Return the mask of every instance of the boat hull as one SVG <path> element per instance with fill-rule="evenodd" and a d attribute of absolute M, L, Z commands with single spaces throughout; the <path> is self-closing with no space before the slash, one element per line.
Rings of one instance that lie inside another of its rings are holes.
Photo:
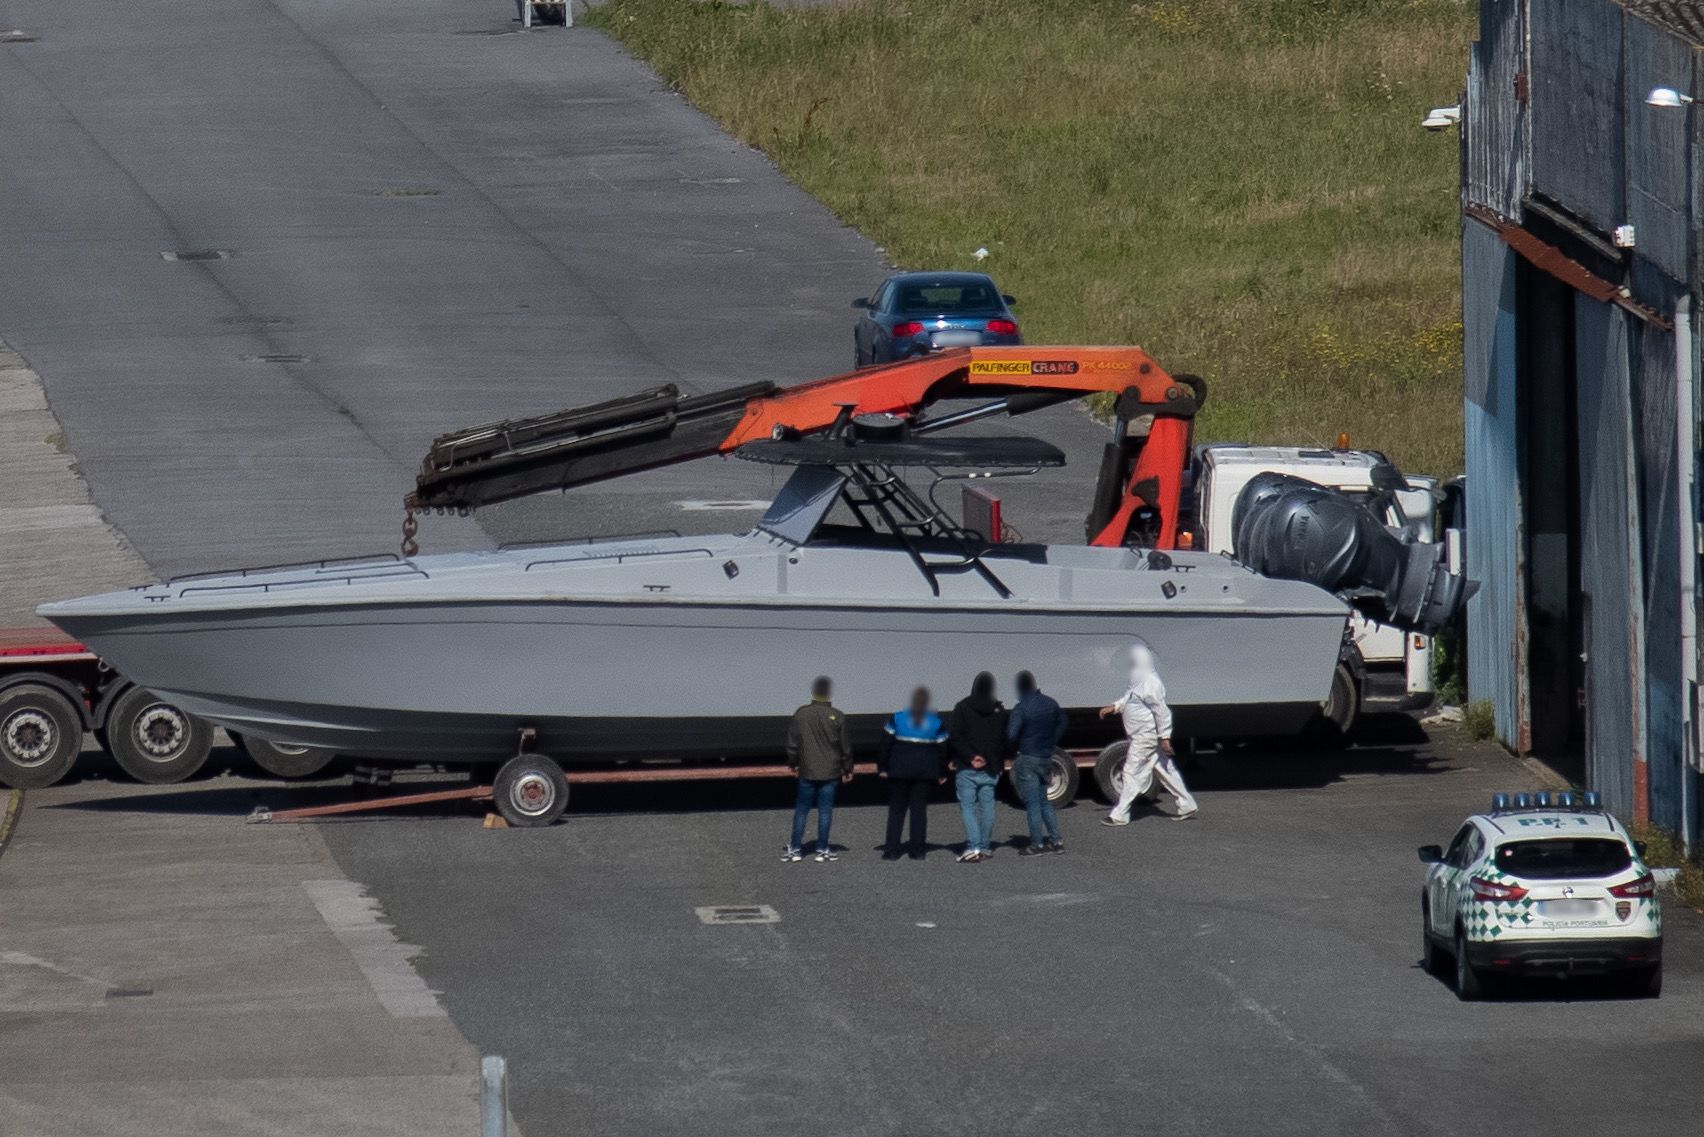
<path fill-rule="evenodd" d="M 1142 613 L 1080 610 L 1032 603 L 894 606 L 560 599 L 474 601 L 412 600 L 194 610 L 166 607 L 118 612 L 53 612 L 54 620 L 126 674 L 185 709 L 242 734 L 358 755 L 425 761 L 498 761 L 514 752 L 523 727 L 537 731 L 536 749 L 565 760 L 773 755 L 781 746 L 787 719 L 819 673 L 835 679 L 835 701 L 865 733 L 904 703 L 914 685 L 928 685 L 944 707 L 967 691 L 975 671 L 993 671 L 1009 703 L 1012 674 L 1025 668 L 1081 722 L 1120 692 L 1128 647 L 1139 636 L 1158 654 L 1181 733 L 1215 738 L 1294 731 L 1313 714 L 1328 691 L 1345 613 L 1332 605 L 1262 613 L 1180 609 Z"/>

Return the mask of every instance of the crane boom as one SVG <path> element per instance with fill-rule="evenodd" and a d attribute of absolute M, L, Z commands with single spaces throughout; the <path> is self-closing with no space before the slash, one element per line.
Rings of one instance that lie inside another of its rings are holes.
<path fill-rule="evenodd" d="M 944 429 L 991 414 L 1017 415 L 1101 391 L 1115 395 L 1113 437 L 1105 451 L 1087 534 L 1092 544 L 1122 545 L 1139 510 L 1157 514 L 1154 542 L 1163 549 L 1174 544 L 1183 473 L 1188 461 L 1193 419 L 1206 395 L 1200 380 L 1170 375 L 1138 347 L 1047 346 L 1043 347 L 974 347 L 947 351 L 786 387 L 757 383 L 686 398 L 671 384 L 613 400 L 541 416 L 505 421 L 443 435 L 433 442 L 406 505 L 411 510 L 441 508 L 466 509 L 733 451 L 748 442 L 825 432 L 847 414 L 890 414 L 910 419 L 914 431 Z M 960 413 L 928 418 L 923 413 L 938 401 L 980 398 L 994 400 Z M 1131 422 L 1152 417 L 1145 436 L 1130 432 Z"/>

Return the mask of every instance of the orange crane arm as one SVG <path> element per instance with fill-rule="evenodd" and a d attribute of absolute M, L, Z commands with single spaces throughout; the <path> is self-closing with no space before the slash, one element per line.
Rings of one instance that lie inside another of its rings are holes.
<path fill-rule="evenodd" d="M 765 383 L 684 399 L 673 386 L 555 414 L 494 424 L 443 436 L 434 442 L 407 503 L 409 508 L 467 508 L 731 451 L 751 441 L 826 431 L 845 414 L 893 414 L 910 419 L 919 431 L 993 413 L 1017 414 L 1099 391 L 1116 394 L 1114 436 L 1104 458 L 1088 535 L 1092 544 L 1122 545 L 1139 510 L 1157 513 L 1156 545 L 1167 549 L 1174 544 L 1183 470 L 1188 462 L 1192 421 L 1205 393 L 1199 380 L 1172 377 L 1138 347 L 976 347 L 946 351 L 783 388 Z M 996 400 L 961 416 L 926 419 L 922 413 L 938 401 L 979 397 Z M 1129 436 L 1128 424 L 1152 416 L 1152 425 L 1143 439 Z"/>

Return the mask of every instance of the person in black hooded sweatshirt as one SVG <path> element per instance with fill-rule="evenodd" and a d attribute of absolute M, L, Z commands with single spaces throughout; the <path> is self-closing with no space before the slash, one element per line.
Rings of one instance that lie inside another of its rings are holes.
<path fill-rule="evenodd" d="M 959 858 L 960 863 L 976 863 L 992 857 L 992 833 L 995 816 L 994 793 L 1005 759 L 1008 712 L 995 697 L 995 680 L 991 673 L 981 672 L 974 678 L 970 695 L 956 703 L 948 722 L 949 746 L 957 796 L 966 833 L 966 849 Z"/>

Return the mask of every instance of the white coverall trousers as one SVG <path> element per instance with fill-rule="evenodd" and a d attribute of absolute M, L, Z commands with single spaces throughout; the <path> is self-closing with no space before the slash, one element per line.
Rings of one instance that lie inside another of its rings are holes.
<path fill-rule="evenodd" d="M 1175 798 L 1179 816 L 1186 815 L 1198 810 L 1198 804 L 1189 791 L 1172 755 L 1161 752 L 1158 747 L 1131 740 L 1122 769 L 1122 782 L 1119 800 L 1110 817 L 1116 821 L 1127 821 L 1136 799 L 1150 790 L 1156 777 L 1161 787 Z"/>

